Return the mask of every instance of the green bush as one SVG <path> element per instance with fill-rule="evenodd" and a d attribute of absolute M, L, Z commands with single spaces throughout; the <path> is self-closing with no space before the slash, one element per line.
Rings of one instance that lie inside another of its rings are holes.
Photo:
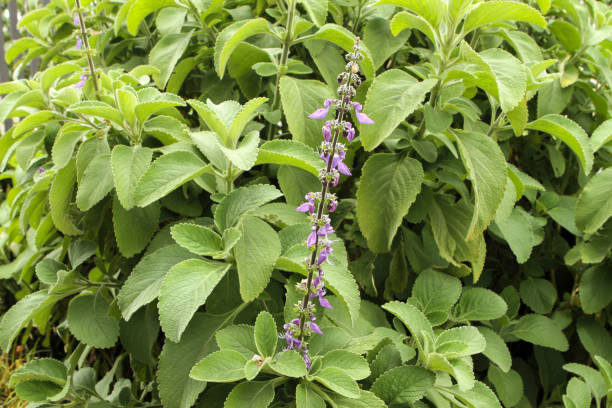
<path fill-rule="evenodd" d="M 612 403 L 612 91 L 612 10 L 608 1 L 586 0 L 82 0 L 20 1 L 22 37 L 7 43 L 6 56 L 14 80 L 0 84 L 0 120 L 15 123 L 1 135 L 0 274 L 0 347 L 7 355 L 18 346 L 39 357 L 13 372 L 8 385 L 32 407 L 217 407 L 376 408 L 607 407 Z M 327 108 L 356 127 L 356 138 L 332 121 L 321 133 Z M 346 170 L 327 160 L 318 154 L 344 159 Z M 321 250 L 332 251 L 319 269 L 316 262 Z M 332 140 L 321 145 L 328 130 Z"/>

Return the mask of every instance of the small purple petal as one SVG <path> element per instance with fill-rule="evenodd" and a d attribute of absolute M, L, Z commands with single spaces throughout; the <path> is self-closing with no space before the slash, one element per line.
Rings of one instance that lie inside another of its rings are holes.
<path fill-rule="evenodd" d="M 75 48 L 78 50 L 80 50 L 82 46 L 82 41 L 80 36 L 77 36 L 77 38 Z"/>
<path fill-rule="evenodd" d="M 314 231 L 310 233 L 307 240 L 307 247 L 309 248 L 315 244 L 316 242 L 317 237 L 315 231 Z"/>
<path fill-rule="evenodd" d="M 352 127 L 348 132 L 346 137 L 348 141 L 352 141 L 354 139 L 355 135 L 355 131 Z"/>
<path fill-rule="evenodd" d="M 325 126 L 322 127 L 322 132 L 325 139 L 325 141 L 329 142 L 331 139 L 331 128 L 329 122 L 327 122 Z"/>
<path fill-rule="evenodd" d="M 74 25 L 78 26 L 80 23 L 79 15 L 77 14 L 76 13 L 73 20 L 74 24 Z"/>
<path fill-rule="evenodd" d="M 348 176 L 350 176 L 352 175 L 350 171 L 350 170 L 346 164 L 341 161 L 338 162 L 338 166 L 337 168 L 339 172 Z"/>
<path fill-rule="evenodd" d="M 328 300 L 321 296 L 319 296 L 319 301 L 320 305 L 324 308 L 332 309 L 333 308 L 329 302 L 328 301 Z"/>
<path fill-rule="evenodd" d="M 296 211 L 303 212 L 308 212 L 311 214 L 313 214 L 314 210 L 314 206 L 312 203 L 308 202 L 301 204 L 300 206 L 296 208 Z"/>
<path fill-rule="evenodd" d="M 360 103 L 356 102 L 352 102 L 352 103 L 354 107 L 356 112 L 360 112 L 362 109 L 362 105 Z"/>
<path fill-rule="evenodd" d="M 329 108 L 334 101 L 334 99 L 327 99 L 324 103 L 324 107 L 327 108 Z"/>
<path fill-rule="evenodd" d="M 357 121 L 363 124 L 374 124 L 375 122 L 364 113 L 358 112 L 356 112 Z"/>
<path fill-rule="evenodd" d="M 316 323 L 312 322 L 311 321 L 310 326 L 311 330 L 316 333 L 323 335 L 324 334 Z"/>
<path fill-rule="evenodd" d="M 335 231 L 331 225 L 327 224 L 318 229 L 317 233 L 319 236 L 323 236 L 334 233 Z"/>
<path fill-rule="evenodd" d="M 309 115 L 309 118 L 316 119 L 324 119 L 327 114 L 329 110 L 329 108 L 319 108 L 321 109 L 317 109 L 316 111 Z"/>
<path fill-rule="evenodd" d="M 303 357 L 303 359 L 306 365 L 308 371 L 310 371 L 311 367 L 311 361 L 308 355 L 306 354 L 304 354 Z"/>

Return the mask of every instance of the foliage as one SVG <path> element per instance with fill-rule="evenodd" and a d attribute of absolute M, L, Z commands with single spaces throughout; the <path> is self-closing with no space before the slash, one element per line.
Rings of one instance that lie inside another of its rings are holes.
<path fill-rule="evenodd" d="M 0 346 L 5 353 L 24 348 L 38 357 L 14 370 L 8 383 L 17 396 L 34 406 L 153 407 L 293 407 L 300 408 L 603 407 L 612 403 L 612 254 L 612 10 L 607 1 L 589 0 L 285 0 L 54 0 L 50 2 L 20 1 L 22 38 L 9 42 L 6 53 L 13 81 L 0 84 L 0 119 L 15 121 L 0 137 L 2 200 L 0 207 L 1 305 Z M 346 161 L 354 176 L 342 177 L 334 191 L 341 200 L 331 219 L 333 252 L 323 267 L 330 309 L 316 310 L 316 321 L 323 334 L 310 340 L 310 370 L 296 350 L 285 350 L 277 337 L 296 314 L 293 306 L 301 296 L 295 286 L 309 273 L 303 261 L 310 254 L 304 243 L 311 229 L 307 215 L 295 210 L 308 192 L 319 191 L 321 127 L 325 122 L 307 118 L 336 93 L 340 73 L 357 37 L 361 38 L 361 85 L 354 98 L 375 124 L 357 126 L 356 138 L 346 145 Z"/>

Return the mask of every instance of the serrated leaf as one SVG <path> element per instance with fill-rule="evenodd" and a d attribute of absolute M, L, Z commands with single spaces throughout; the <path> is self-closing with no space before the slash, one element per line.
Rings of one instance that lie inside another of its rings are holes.
<path fill-rule="evenodd" d="M 225 402 L 224 408 L 267 408 L 274 398 L 275 394 L 273 381 L 257 381 L 253 382 L 244 382 L 239 384 L 233 388 Z"/>
<path fill-rule="evenodd" d="M 89 210 L 106 196 L 109 192 L 113 190 L 114 186 L 113 176 L 111 168 L 111 155 L 107 153 L 95 157 L 89 164 L 85 170 L 80 180 L 76 197 L 76 203 L 79 209 L 83 211 Z"/>
<path fill-rule="evenodd" d="M 498 366 L 503 372 L 508 372 L 512 363 L 512 359 L 507 346 L 502 338 L 495 332 L 493 330 L 483 326 L 476 327 L 477 328 L 486 341 L 486 345 L 485 349 L 482 353 Z"/>
<path fill-rule="evenodd" d="M 410 304 L 397 301 L 393 301 L 382 305 L 382 308 L 396 316 L 408 328 L 413 338 L 417 339 L 417 343 L 421 349 L 425 343 L 425 337 L 427 334 L 431 339 L 435 338 L 432 326 L 423 313 L 414 306 Z"/>
<path fill-rule="evenodd" d="M 493 365 L 490 365 L 488 372 L 488 378 L 494 386 L 497 393 L 504 406 L 512 407 L 519 403 L 520 400 L 523 395 L 523 382 L 520 374 L 513 370 L 510 370 L 506 373 L 502 372 L 500 369 Z"/>
<path fill-rule="evenodd" d="M 448 311 L 457 301 L 461 294 L 461 282 L 455 277 L 428 268 L 420 273 L 415 282 L 412 291 L 412 295 L 419 303 L 422 311 L 426 314 L 430 312 L 441 311 Z"/>
<path fill-rule="evenodd" d="M 486 340 L 478 331 L 475 327 L 464 326 L 462 327 L 456 327 L 442 331 L 437 337 L 435 341 L 436 351 L 440 352 L 438 348 L 443 347 L 445 343 L 458 342 L 466 345 L 467 347 L 463 352 L 456 353 L 454 357 L 462 357 L 477 354 L 483 352 L 486 346 Z"/>
<path fill-rule="evenodd" d="M 216 334 L 216 342 L 221 350 L 231 350 L 239 352 L 244 355 L 247 360 L 251 358 L 258 353 L 254 338 L 254 327 L 245 325 L 235 325 L 219 330 Z"/>
<path fill-rule="evenodd" d="M 119 200 L 124 209 L 129 210 L 134 206 L 134 192 L 138 182 L 149 166 L 153 153 L 151 149 L 139 146 L 132 146 L 118 145 L 113 148 L 111 156 L 111 164 L 113 177 L 115 186 Z"/>
<path fill-rule="evenodd" d="M 177 63 L 187 47 L 190 41 L 193 31 L 183 33 L 166 34 L 156 43 L 149 53 L 149 63 L 153 66 L 159 69 L 159 73 L 153 74 L 152 77 L 156 84 L 160 89 L 164 89 Z"/>
<path fill-rule="evenodd" d="M 403 120 L 418 108 L 428 92 L 432 89 L 437 80 L 431 79 L 419 82 L 410 75 L 398 69 L 391 69 L 376 77 L 368 90 L 364 110 L 376 125 L 365 125 L 360 127 L 361 141 L 366 151 L 371 151 L 383 142 Z"/>
<path fill-rule="evenodd" d="M 50 212 L 54 225 L 63 233 L 69 235 L 77 235 L 82 232 L 75 224 L 72 218 L 70 208 L 77 177 L 76 171 L 75 160 L 71 159 L 62 169 L 58 170 L 54 178 L 49 191 Z"/>
<path fill-rule="evenodd" d="M 153 252 L 141 259 L 131 272 L 120 291 L 117 299 L 119 307 L 125 320 L 129 320 L 134 313 L 141 307 L 149 303 L 158 297 L 161 285 L 168 271 L 176 264 L 187 259 L 193 258 L 193 254 L 177 245 L 170 245 L 159 249 Z"/>
<path fill-rule="evenodd" d="M 543 315 L 532 314 L 528 314 L 521 317 L 511 331 L 512 334 L 522 340 L 538 345 L 555 349 L 561 351 L 567 351 L 569 347 L 568 341 L 563 333 L 553 320 Z"/>
<path fill-rule="evenodd" d="M 360 389 L 356 382 L 346 373 L 341 369 L 333 367 L 324 368 L 315 375 L 314 379 L 332 390 L 343 396 L 350 398 L 359 398 L 360 394 Z"/>
<path fill-rule="evenodd" d="M 60 361 L 50 358 L 42 358 L 33 360 L 20 367 L 12 373 L 8 384 L 11 388 L 23 382 L 30 381 L 34 381 L 49 382 L 57 385 L 61 387 L 65 385 L 67 378 L 67 370 L 65 365 Z"/>
<path fill-rule="evenodd" d="M 457 142 L 463 162 L 468 172 L 472 185 L 475 203 L 473 216 L 466 237 L 468 241 L 483 232 L 495 216 L 496 211 L 502 200 L 506 183 L 506 168 L 505 159 L 497 143 L 483 133 L 461 133 L 457 138 Z"/>
<path fill-rule="evenodd" d="M 464 291 L 455 310 L 455 315 L 457 320 L 491 320 L 496 319 L 504 315 L 507 310 L 507 306 L 504 300 L 499 295 L 488 289 L 476 287 L 472 287 Z"/>
<path fill-rule="evenodd" d="M 565 117 L 554 114 L 550 114 L 541 117 L 535 121 L 529 123 L 526 127 L 528 129 L 542 131 L 560 139 L 572 149 L 579 159 L 581 163 L 583 172 L 588 175 L 591 171 L 593 164 L 593 151 L 589 137 L 583 129 L 575 122 Z"/>
<path fill-rule="evenodd" d="M 593 132 L 590 140 L 592 146 L 593 152 L 597 152 L 601 147 L 609 143 L 612 139 L 612 119 L 609 119 L 600 124 Z"/>
<path fill-rule="evenodd" d="M 35 292 L 26 296 L 13 305 L 8 311 L 4 313 L 0 322 L 0 346 L 5 353 L 9 352 L 14 339 L 25 324 L 31 319 L 32 315 L 50 296 L 46 290 Z"/>
<path fill-rule="evenodd" d="M 254 336 L 257 349 L 262 357 L 269 357 L 275 354 L 278 337 L 278 335 L 275 321 L 273 317 L 269 312 L 264 311 L 259 313 L 256 319 L 254 330 Z"/>
<path fill-rule="evenodd" d="M 177 6 L 174 0 L 136 0 L 132 1 L 127 12 L 127 23 L 128 31 L 133 37 L 137 34 L 139 25 L 148 14 L 165 7 L 173 7 Z"/>
<path fill-rule="evenodd" d="M 575 216 L 575 221 L 578 228 L 589 234 L 595 233 L 612 215 L 612 199 L 610 192 L 612 185 L 612 168 L 606 168 L 599 172 L 590 179 L 580 194 L 576 203 Z"/>
<path fill-rule="evenodd" d="M 245 171 L 249 170 L 254 166 L 258 156 L 259 135 L 257 131 L 254 131 L 245 136 L 240 144 L 236 149 L 232 149 L 219 145 L 219 148 L 228 159 L 239 169 Z"/>
<path fill-rule="evenodd" d="M 322 361 L 322 368 L 331 367 L 336 367 L 341 369 L 355 380 L 362 380 L 366 378 L 370 375 L 370 369 L 367 360 L 360 355 L 344 350 L 334 350 L 324 354 Z"/>
<path fill-rule="evenodd" d="M 219 77 L 223 78 L 225 72 L 225 68 L 231 55 L 238 45 L 244 40 L 256 34 L 269 33 L 270 31 L 269 23 L 264 18 L 257 18 L 237 22 L 227 27 L 217 36 L 217 40 L 215 46 L 214 59 L 215 69 Z"/>
<path fill-rule="evenodd" d="M 250 99 L 240 110 L 235 117 L 229 130 L 229 139 L 235 143 L 238 139 L 244 130 L 249 121 L 256 112 L 259 107 L 265 103 L 268 99 L 264 97 L 260 97 L 258 98 Z"/>
<path fill-rule="evenodd" d="M 280 197 L 282 193 L 272 185 L 253 185 L 236 189 L 226 196 L 218 205 L 214 215 L 215 223 L 220 231 L 222 231 L 233 226 L 243 214 L 255 209 L 268 202 Z"/>
<path fill-rule="evenodd" d="M 588 385 L 596 399 L 600 400 L 602 398 L 606 395 L 606 385 L 603 378 L 602 374 L 593 368 L 582 364 L 574 363 L 569 363 L 564 365 L 563 364 L 563 369 L 571 373 L 578 375 L 583 378 Z"/>
<path fill-rule="evenodd" d="M 247 359 L 241 354 L 237 352 L 229 350 L 221 350 L 211 354 L 196 364 L 191 370 L 189 376 L 194 379 L 201 381 L 220 382 L 232 382 L 244 378 L 244 369 Z"/>
<path fill-rule="evenodd" d="M 302 383 L 297 385 L 296 392 L 296 408 L 326 408 L 326 405 L 323 399 L 313 390 L 307 385 L 309 383 Z"/>
<path fill-rule="evenodd" d="M 123 117 L 119 110 L 104 102 L 98 101 L 84 101 L 79 103 L 71 105 L 69 109 L 69 112 L 88 115 L 108 120 L 115 123 L 120 126 L 123 125 Z"/>
<path fill-rule="evenodd" d="M 380 153 L 371 156 L 363 166 L 362 175 L 357 195 L 357 217 L 362 232 L 367 239 L 369 248 L 377 253 L 388 252 L 396 232 L 419 192 L 424 175 L 420 162 L 402 155 Z"/>
<path fill-rule="evenodd" d="M 130 210 L 125 210 L 120 203 L 116 195 L 113 201 L 113 225 L 118 248 L 124 257 L 129 258 L 143 250 L 147 245 L 158 228 L 161 208 L 157 202 L 143 208 L 133 208 Z"/>
<path fill-rule="evenodd" d="M 193 153 L 185 151 L 175 151 L 164 155 L 152 163 L 152 164 L 140 179 L 136 187 L 134 194 L 135 203 L 140 207 L 144 207 L 164 197 L 177 188 L 201 174 L 205 169 L 206 164 Z"/>
<path fill-rule="evenodd" d="M 160 289 L 158 309 L 161 326 L 166 336 L 174 342 L 179 342 L 182 334 L 187 327 L 191 319 L 199 307 L 204 304 L 210 294 L 232 265 L 207 260 L 193 259 L 188 259 L 173 266 L 166 275 Z"/>
<path fill-rule="evenodd" d="M 13 127 L 12 137 L 17 138 L 26 132 L 40 126 L 45 125 L 51 122 L 57 121 L 61 119 L 61 116 L 55 112 L 43 110 L 30 114 L 17 124 Z"/>
<path fill-rule="evenodd" d="M 303 358 L 294 350 L 291 350 L 279 353 L 269 362 L 269 366 L 271 369 L 284 376 L 297 378 L 305 376 L 308 372 Z"/>
<path fill-rule="evenodd" d="M 212 255 L 221 250 L 221 237 L 209 228 L 200 225 L 188 223 L 182 223 L 172 226 L 171 231 L 172 238 L 180 245 L 196 255 L 208 256 Z"/>
<path fill-rule="evenodd" d="M 138 103 L 134 108 L 134 112 L 140 123 L 144 124 L 150 116 L 164 109 L 177 106 L 185 106 L 185 103 L 182 98 L 170 93 L 161 94 L 152 101 L 146 101 Z"/>
<path fill-rule="evenodd" d="M 297 141 L 287 140 L 274 140 L 264 143 L 259 149 L 256 164 L 271 164 L 288 165 L 303 169 L 318 177 L 319 169 L 323 167 L 323 162 L 314 150 L 302 143 Z"/>
<path fill-rule="evenodd" d="M 276 261 L 280 255 L 281 250 L 280 241 L 275 230 L 270 227 L 266 222 L 251 216 L 247 216 L 242 221 L 239 228 L 242 233 L 242 236 L 233 249 L 239 278 L 240 290 L 240 295 L 245 302 L 251 301 L 261 294 L 268 284 L 272 274 Z"/>
<path fill-rule="evenodd" d="M 85 293 L 72 299 L 68 307 L 66 320 L 70 331 L 79 341 L 97 348 L 109 348 L 114 346 L 119 336 L 119 320 L 109 315 L 110 311 L 110 304 L 106 298 L 100 294 L 93 294 Z"/>
<path fill-rule="evenodd" d="M 541 314 L 547 314 L 551 312 L 557 299 L 557 294 L 556 289 L 551 282 L 545 279 L 526 279 L 521 282 L 519 291 L 522 301 L 535 312 Z"/>
<path fill-rule="evenodd" d="M 475 29 L 488 24 L 511 20 L 516 21 L 530 22 L 544 28 L 546 27 L 546 21 L 537 10 L 526 4 L 509 1 L 490 1 L 476 4 L 465 17 L 463 32 L 466 34 Z"/>
<path fill-rule="evenodd" d="M 609 268 L 604 264 L 593 266 L 585 270 L 580 278 L 579 290 L 578 291 L 581 303 L 582 309 L 585 313 L 596 313 L 607 306 L 612 300 L 612 279 L 610 279 Z"/>
<path fill-rule="evenodd" d="M 401 366 L 392 369 L 384 373 L 376 380 L 372 386 L 371 391 L 383 400 L 385 403 L 390 404 L 394 402 L 403 403 L 413 403 L 421 399 L 428 390 L 434 386 L 435 374 L 423 368 L 415 366 Z"/>

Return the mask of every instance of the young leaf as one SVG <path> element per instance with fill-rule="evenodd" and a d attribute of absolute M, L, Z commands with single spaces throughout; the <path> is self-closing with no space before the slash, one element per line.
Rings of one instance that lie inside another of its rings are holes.
<path fill-rule="evenodd" d="M 224 408 L 243 408 L 247 407 L 252 408 L 267 408 L 274 398 L 275 393 L 274 388 L 274 381 L 257 381 L 253 382 L 244 382 L 239 384 L 233 388 L 225 402 Z"/>
<path fill-rule="evenodd" d="M 342 369 L 333 367 L 324 368 L 315 375 L 314 379 L 332 390 L 343 396 L 350 398 L 359 398 L 360 394 L 360 390 L 358 384 L 346 373 Z"/>
<path fill-rule="evenodd" d="M 148 120 L 150 116 L 164 109 L 177 106 L 185 106 L 183 99 L 170 93 L 159 94 L 154 100 L 149 101 L 149 100 L 139 103 L 134 108 L 134 113 L 142 125 Z"/>
<path fill-rule="evenodd" d="M 331 367 L 336 367 L 341 369 L 355 380 L 362 380 L 366 378 L 370 375 L 370 369 L 366 360 L 362 356 L 345 350 L 334 350 L 325 354 L 322 360 L 322 368 Z"/>
<path fill-rule="evenodd" d="M 194 379 L 201 381 L 218 382 L 233 382 L 244 378 L 244 369 L 247 359 L 241 354 L 237 352 L 228 350 L 223 350 L 212 353 L 196 364 L 191 370 L 189 376 Z"/>
<path fill-rule="evenodd" d="M 427 94 L 435 84 L 437 80 L 429 79 L 419 82 L 406 72 L 396 69 L 391 69 L 376 77 L 368 90 L 364 110 L 376 124 L 374 125 L 360 126 L 362 144 L 366 151 L 371 151 L 386 139 L 404 119 L 417 109 Z"/>
<path fill-rule="evenodd" d="M 61 169 L 65 167 L 73 156 L 73 154 L 76 144 L 81 140 L 85 133 L 82 131 L 63 131 L 64 128 L 59 131 L 54 143 L 52 150 L 52 156 L 54 164 L 57 169 Z"/>
<path fill-rule="evenodd" d="M 457 320 L 491 320 L 496 319 L 504 315 L 507 310 L 507 306 L 504 300 L 498 295 L 490 290 L 483 288 L 473 287 L 464 291 L 455 310 L 455 315 Z"/>
<path fill-rule="evenodd" d="M 140 207 L 145 207 L 167 195 L 177 188 L 201 174 L 205 169 L 205 163 L 193 153 L 185 151 L 175 151 L 162 156 L 154 162 L 140 179 L 136 187 L 134 194 L 135 203 Z"/>
<path fill-rule="evenodd" d="M 428 21 L 432 26 L 437 28 L 443 18 L 446 7 L 442 0 L 433 0 L 426 2 L 418 0 L 381 0 L 376 4 L 391 4 L 408 9 Z"/>
<path fill-rule="evenodd" d="M 118 197 L 121 204 L 125 210 L 130 210 L 134 205 L 134 193 L 137 183 L 148 168 L 153 154 L 152 150 L 148 148 L 139 146 L 132 146 L 118 145 L 113 148 L 111 156 L 111 165 L 114 182 Z"/>
<path fill-rule="evenodd" d="M 423 313 L 411 304 L 394 301 L 382 305 L 382 308 L 388 311 L 397 317 L 408 329 L 414 339 L 416 339 L 421 349 L 425 343 L 425 336 L 428 335 L 431 339 L 435 338 L 432 326 Z"/>
<path fill-rule="evenodd" d="M 326 408 L 326 405 L 323 399 L 313 390 L 307 385 L 309 383 L 302 383 L 297 385 L 296 392 L 296 404 L 297 408 Z"/>
<path fill-rule="evenodd" d="M 461 282 L 457 278 L 441 272 L 438 272 L 432 269 L 427 269 L 420 273 L 415 282 L 412 291 L 412 296 L 419 302 L 422 311 L 426 314 L 430 312 L 441 311 L 448 311 L 457 301 L 461 294 Z"/>
<path fill-rule="evenodd" d="M 9 386 L 13 387 L 23 382 L 30 381 L 34 381 L 49 382 L 57 385 L 61 387 L 65 385 L 67 378 L 67 370 L 65 365 L 60 361 L 50 358 L 40 358 L 29 362 L 23 366 L 14 371 L 10 377 Z"/>
<path fill-rule="evenodd" d="M 556 114 L 550 114 L 541 117 L 535 121 L 529 123 L 525 128 L 529 129 L 541 131 L 560 139 L 571 148 L 578 157 L 581 163 L 583 171 L 587 176 L 590 173 L 593 165 L 593 151 L 589 137 L 583 129 L 576 123 L 570 119 Z"/>
<path fill-rule="evenodd" d="M 183 223 L 172 226 L 171 231 L 172 238 L 180 245 L 196 255 L 209 256 L 214 254 L 221 250 L 221 237 L 209 228 L 200 225 L 188 223 Z"/>
<path fill-rule="evenodd" d="M 66 318 L 69 330 L 79 341 L 97 348 L 109 348 L 114 346 L 119 336 L 119 320 L 109 315 L 110 311 L 110 304 L 106 298 L 100 294 L 95 294 L 85 293 L 72 299 L 69 305 Z"/>
<path fill-rule="evenodd" d="M 563 366 L 563 369 L 571 373 L 578 375 L 583 378 L 588 385 L 596 399 L 601 400 L 606 394 L 606 385 L 603 378 L 602 374 L 598 371 L 591 367 L 582 364 L 574 363 L 568 363 Z"/>
<path fill-rule="evenodd" d="M 289 140 L 273 140 L 265 143 L 259 148 L 256 164 L 270 164 L 289 165 L 303 169 L 318 177 L 318 171 L 323 165 L 323 163 L 315 151 L 301 142 Z"/>
<path fill-rule="evenodd" d="M 591 138 L 591 143 L 593 150 L 593 152 L 597 152 L 601 147 L 609 143 L 612 139 L 612 119 L 609 119 L 600 124 L 593 132 Z"/>
<path fill-rule="evenodd" d="M 170 245 L 161 248 L 144 257 L 133 269 L 120 291 L 117 299 L 119 307 L 125 320 L 129 320 L 134 313 L 141 307 L 149 303 L 158 297 L 161 285 L 169 269 L 178 263 L 187 259 L 193 258 L 193 254 L 177 245 Z"/>
<path fill-rule="evenodd" d="M 268 99 L 264 97 L 260 97 L 249 100 L 241 109 L 236 115 L 229 130 L 229 140 L 235 144 L 244 130 L 249 121 L 255 113 L 259 107 L 265 103 Z"/>
<path fill-rule="evenodd" d="M 251 216 L 247 216 L 242 221 L 240 228 L 242 236 L 234 248 L 234 254 L 239 277 L 240 289 L 240 295 L 246 303 L 258 297 L 268 284 L 272 274 L 276 261 L 280 255 L 280 241 L 276 232 L 266 222 Z M 217 212 L 221 206 L 219 205 Z"/>
<path fill-rule="evenodd" d="M 255 344 L 256 342 L 257 349 L 262 357 L 268 357 L 273 356 L 276 350 L 278 335 L 275 321 L 273 317 L 270 313 L 263 311 L 258 314 L 255 324 L 254 330 Z"/>
<path fill-rule="evenodd" d="M 159 69 L 159 73 L 151 75 L 159 89 L 164 89 L 177 63 L 187 47 L 190 41 L 193 31 L 184 33 L 166 34 L 157 42 L 149 54 L 149 63 L 153 66 Z"/>
<path fill-rule="evenodd" d="M 228 159 L 240 170 L 247 171 L 251 169 L 255 164 L 258 155 L 259 135 L 257 131 L 253 131 L 244 137 L 238 148 L 232 149 L 220 145 L 219 148 Z"/>
<path fill-rule="evenodd" d="M 504 156 L 496 142 L 486 135 L 479 133 L 466 132 L 459 135 L 457 141 L 463 162 L 471 180 L 475 203 L 473 217 L 465 239 L 469 240 L 479 235 L 484 231 L 495 216 L 496 211 L 502 200 L 506 183 L 506 164 Z"/>
<path fill-rule="evenodd" d="M 486 346 L 486 340 L 478 331 L 475 327 L 465 326 L 457 327 L 445 330 L 439 334 L 435 341 L 436 351 L 441 352 L 437 349 L 444 347 L 445 344 L 456 342 L 462 343 L 468 347 L 462 352 L 455 353 L 455 357 L 462 357 L 477 354 L 483 352 Z"/>
<path fill-rule="evenodd" d="M 467 15 L 464 22 L 463 31 L 466 34 L 475 29 L 488 24 L 511 20 L 529 22 L 544 28 L 546 27 L 546 21 L 537 10 L 526 4 L 509 1 L 492 1 L 479 3 L 472 8 Z"/>
<path fill-rule="evenodd" d="M 49 111 L 38 111 L 27 116 L 21 121 L 13 128 L 12 137 L 17 138 L 22 135 L 28 131 L 46 124 L 50 122 L 57 121 L 61 119 L 60 115 L 55 112 Z"/>
<path fill-rule="evenodd" d="M 272 185 L 253 185 L 236 189 L 226 196 L 218 205 L 214 215 L 215 223 L 219 230 L 222 231 L 235 225 L 239 218 L 244 214 L 255 209 L 268 202 L 280 197 L 282 193 Z"/>
<path fill-rule="evenodd" d="M 111 167 L 111 158 L 110 154 L 104 154 L 95 157 L 87 167 L 80 181 L 76 197 L 76 202 L 79 209 L 83 211 L 89 210 L 106 196 L 114 187 L 113 177 Z"/>
<path fill-rule="evenodd" d="M 404 402 L 413 403 L 421 399 L 429 389 L 434 386 L 435 374 L 423 368 L 411 365 L 412 366 L 402 366 L 394 368 L 386 372 L 377 379 L 372 386 L 371 391 L 389 405 L 396 400 Z"/>
<path fill-rule="evenodd" d="M 305 376 L 308 372 L 303 358 L 294 350 L 290 350 L 284 352 L 278 353 L 268 365 L 271 369 L 284 376 L 297 378 Z"/>
<path fill-rule="evenodd" d="M 207 260 L 189 259 L 174 265 L 168 272 L 160 288 L 158 309 L 160 314 L 160 322 L 165 335 L 174 342 L 179 342 L 182 334 L 191 319 L 199 307 L 204 304 L 212 291 L 229 269 L 231 265 Z"/>
<path fill-rule="evenodd" d="M 241 42 L 254 35 L 264 33 L 270 33 L 269 23 L 264 18 L 256 18 L 247 20 L 239 21 L 227 27 L 217 36 L 217 40 L 215 45 L 214 60 L 215 69 L 219 77 L 223 78 L 228 60 L 232 53 Z"/>
<path fill-rule="evenodd" d="M 414 159 L 394 154 L 372 154 L 363 167 L 363 173 L 357 195 L 357 216 L 361 230 L 367 239 L 368 245 L 374 252 L 380 253 L 389 252 L 392 240 L 403 218 L 407 213 L 419 192 L 423 178 L 423 172 L 420 162 Z"/>
<path fill-rule="evenodd" d="M 165 7 L 175 7 L 178 5 L 172 0 L 133 0 L 131 3 L 127 12 L 127 23 L 128 31 L 132 36 L 136 36 L 140 24 L 148 14 Z"/>
<path fill-rule="evenodd" d="M 69 111 L 73 113 L 88 115 L 111 121 L 120 126 L 123 126 L 123 117 L 119 111 L 119 110 L 104 102 L 98 101 L 84 101 L 70 106 Z"/>
<path fill-rule="evenodd" d="M 215 334 L 217 344 L 221 350 L 231 350 L 239 352 L 244 355 L 247 360 L 251 359 L 254 355 L 259 354 L 255 342 L 254 327 L 245 325 L 234 325 L 220 330 Z"/>

